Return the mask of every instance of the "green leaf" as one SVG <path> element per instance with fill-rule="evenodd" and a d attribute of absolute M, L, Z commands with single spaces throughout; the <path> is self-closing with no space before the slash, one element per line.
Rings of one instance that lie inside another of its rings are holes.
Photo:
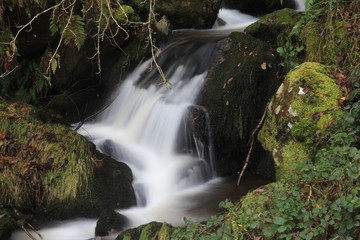
<path fill-rule="evenodd" d="M 276 230 L 280 233 L 282 233 L 286 231 L 287 227 L 286 225 L 283 225 L 281 226 Z"/>
<path fill-rule="evenodd" d="M 273 223 L 279 225 L 283 225 L 286 221 L 287 220 L 281 217 L 275 216 L 273 219 Z"/>

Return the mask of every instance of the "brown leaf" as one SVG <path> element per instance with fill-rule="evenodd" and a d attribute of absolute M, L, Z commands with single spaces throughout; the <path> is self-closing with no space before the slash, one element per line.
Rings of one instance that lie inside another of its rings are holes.
<path fill-rule="evenodd" d="M 0 131 L 0 140 L 6 139 L 5 138 L 5 131 Z"/>

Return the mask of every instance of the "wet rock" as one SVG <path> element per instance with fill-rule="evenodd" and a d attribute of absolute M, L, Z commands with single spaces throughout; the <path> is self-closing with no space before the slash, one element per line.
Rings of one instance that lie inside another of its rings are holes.
<path fill-rule="evenodd" d="M 313 62 L 307 62 L 294 69 L 288 74 L 276 93 L 267 110 L 267 117 L 258 137 L 262 145 L 267 151 L 271 152 L 276 164 L 277 178 L 280 179 L 285 172 L 296 171 L 297 166 L 296 162 L 311 157 L 314 151 L 316 137 L 320 137 L 323 130 L 335 123 L 342 112 L 338 104 L 338 100 L 342 94 L 339 88 L 336 84 L 329 71 L 326 66 Z"/>
<path fill-rule="evenodd" d="M 268 100 L 274 93 L 280 82 L 278 75 L 277 59 L 276 54 L 269 44 L 246 34 L 242 33 L 232 33 L 228 38 L 220 42 L 216 53 L 214 65 L 210 70 L 199 98 L 199 103 L 207 108 L 209 114 L 215 150 L 216 168 L 219 175 L 235 174 L 240 171 L 247 154 L 249 137 L 257 125 L 265 109 L 266 104 Z M 256 151 L 253 152 L 253 168 L 262 161 L 267 161 L 265 152 L 258 143 L 254 143 Z M 268 169 L 264 174 L 270 177 L 275 173 Z"/>
<path fill-rule="evenodd" d="M 295 8 L 295 2 L 292 0 L 282 0 L 284 1 L 276 0 L 240 0 L 242 1 L 236 0 L 225 0 L 224 2 L 224 6 L 228 8 L 237 9 L 244 13 L 246 13 L 254 15 L 260 15 L 270 13 L 277 10 L 284 8 Z"/>
<path fill-rule="evenodd" d="M 131 170 L 126 164 L 115 160 L 103 154 L 98 153 L 99 165 L 95 169 L 95 191 L 100 199 L 101 204 L 103 208 L 118 209 L 122 209 L 131 207 L 136 205 L 136 200 L 134 191 L 132 187 L 133 178 Z"/>
<path fill-rule="evenodd" d="M 104 210 L 100 215 L 98 220 L 96 224 L 95 232 L 95 236 L 107 236 L 112 234 L 116 232 L 119 232 L 124 229 L 128 221 L 126 217 L 118 213 L 113 210 Z"/>

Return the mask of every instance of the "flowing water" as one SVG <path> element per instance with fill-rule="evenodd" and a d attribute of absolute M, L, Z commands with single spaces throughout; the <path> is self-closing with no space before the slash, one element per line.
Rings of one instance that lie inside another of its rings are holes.
<path fill-rule="evenodd" d="M 106 110 L 99 115 L 95 121 L 84 124 L 79 132 L 95 143 L 99 150 L 111 156 L 116 160 L 125 162 L 132 170 L 134 177 L 133 185 L 137 200 L 137 207 L 119 211 L 130 220 L 128 227 L 133 227 L 152 221 L 165 221 L 174 225 L 179 225 L 183 223 L 183 217 L 189 217 L 198 221 L 203 220 L 218 211 L 217 204 L 225 198 L 235 198 L 245 193 L 247 189 L 256 187 L 268 181 L 260 178 L 244 179 L 242 188 L 235 188 L 233 180 L 218 178 L 212 164 L 212 156 L 211 139 L 207 139 L 207 143 L 202 142 L 198 139 L 186 128 L 186 116 L 189 111 L 189 107 L 196 103 L 196 98 L 201 88 L 207 73 L 207 68 L 211 61 L 216 40 L 224 37 L 233 31 L 241 31 L 248 25 L 257 19 L 237 11 L 223 9 L 219 14 L 219 19 L 212 30 L 197 31 L 191 30 L 175 32 L 173 39 L 162 50 L 159 62 L 173 86 L 170 90 L 167 85 L 157 86 L 162 80 L 156 70 L 149 71 L 149 61 L 143 63 L 133 71 L 114 94 L 112 103 Z M 59 239 L 76 240 L 93 238 L 96 219 L 81 219 L 73 221 L 52 223 L 55 226 L 47 226 L 40 231 L 44 240 L 55 240 Z M 12 240 L 25 239 L 24 234 L 19 231 L 12 235 Z M 189 139 L 189 141 L 180 141 L 180 138 Z"/>

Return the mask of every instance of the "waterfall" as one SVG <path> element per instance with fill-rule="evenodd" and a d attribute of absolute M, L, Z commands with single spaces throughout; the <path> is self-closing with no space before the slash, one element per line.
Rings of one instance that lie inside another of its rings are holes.
<path fill-rule="evenodd" d="M 215 43 L 212 41 L 206 42 L 204 36 L 200 38 L 184 36 L 184 33 L 177 33 L 174 41 L 169 42 L 169 47 L 164 48 L 159 60 L 165 74 L 169 79 L 172 85 L 171 90 L 165 85 L 159 86 L 155 84 L 163 81 L 155 69 L 149 72 L 149 60 L 142 64 L 129 76 L 115 93 L 116 97 L 108 108 L 93 122 L 84 124 L 79 132 L 94 142 L 99 150 L 111 156 L 116 160 L 125 162 L 132 170 L 134 177 L 133 185 L 137 199 L 138 207 L 120 212 L 131 220 L 131 226 L 136 226 L 153 220 L 164 221 L 177 225 L 182 223 L 183 213 L 187 207 L 174 203 L 174 198 L 179 199 L 188 193 L 190 189 L 204 183 L 215 175 L 210 159 L 205 158 L 206 147 L 199 139 L 193 138 L 193 146 L 181 146 L 181 148 L 190 149 L 195 148 L 194 154 L 178 152 L 179 137 L 183 128 L 184 115 L 188 112 L 188 107 L 195 103 L 196 97 L 201 88 L 207 73 L 207 69 Z"/>
<path fill-rule="evenodd" d="M 152 221 L 165 221 L 174 225 L 183 224 L 183 217 L 189 217 L 199 221 L 204 219 L 213 214 L 209 209 L 216 208 L 217 200 L 224 199 L 223 189 L 219 184 L 222 180 L 217 178 L 212 163 L 211 132 L 205 141 L 194 134 L 186 121 L 186 115 L 189 111 L 189 107 L 196 103 L 196 98 L 207 74 L 207 69 L 212 57 L 212 52 L 217 40 L 226 36 L 232 31 L 241 31 L 257 19 L 234 10 L 222 9 L 219 13 L 219 19 L 212 30 L 189 30 L 175 31 L 172 40 L 162 49 L 159 62 L 172 85 L 170 90 L 167 85 L 157 85 L 163 81 L 155 68 L 149 72 L 150 60 L 143 63 L 136 68 L 113 94 L 111 105 L 97 117 L 94 121 L 85 123 L 79 131 L 97 146 L 99 150 L 111 156 L 116 160 L 125 162 L 132 170 L 134 177 L 133 185 L 137 200 L 137 207 L 119 211 L 131 221 L 129 227 L 134 227 Z M 62 223 L 56 223 L 55 227 L 46 228 L 40 231 L 45 240 L 69 239 L 82 240 L 93 237 L 96 220 L 80 220 Z M 18 232 L 12 235 L 13 240 L 22 239 L 23 233 Z M 209 120 L 205 111 L 204 127 L 208 129 Z M 214 195 L 217 190 L 219 196 Z M 181 135 L 185 140 L 181 141 Z"/>

